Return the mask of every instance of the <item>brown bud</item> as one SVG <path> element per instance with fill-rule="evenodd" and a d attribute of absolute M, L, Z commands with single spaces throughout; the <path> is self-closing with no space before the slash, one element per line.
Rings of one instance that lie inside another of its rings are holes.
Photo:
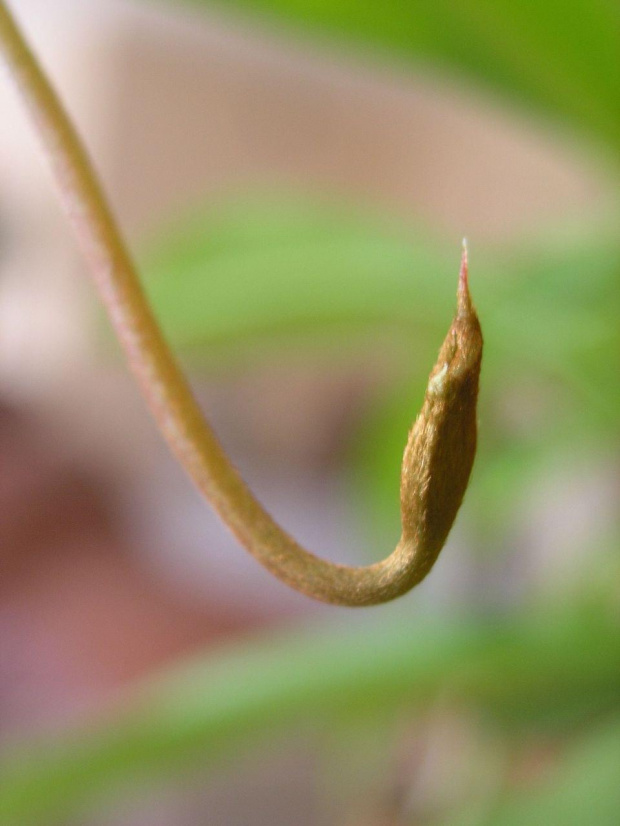
<path fill-rule="evenodd" d="M 459 280 L 457 312 L 440 350 L 437 362 L 431 372 L 422 409 L 410 432 L 403 459 L 401 485 L 402 536 L 394 552 L 381 561 L 365 567 L 355 567 L 336 565 L 313 555 L 285 536 L 270 532 L 268 540 L 269 553 L 263 556 L 264 564 L 278 576 L 298 590 L 324 601 L 342 605 L 361 606 L 386 602 L 410 590 L 428 574 L 444 545 L 465 493 L 476 452 L 476 408 L 482 351 L 481 328 L 469 294 L 466 249 L 464 244 Z"/>
<path fill-rule="evenodd" d="M 411 563 L 413 556 L 417 562 L 411 572 L 411 586 L 423 579 L 431 568 L 446 540 L 464 496 L 475 456 L 477 437 L 476 410 L 483 341 L 480 325 L 469 294 L 467 249 L 464 241 L 459 279 L 457 312 L 439 353 L 437 361 L 430 375 L 423 407 L 410 433 L 403 459 L 401 481 L 402 538 L 399 544 Z"/>

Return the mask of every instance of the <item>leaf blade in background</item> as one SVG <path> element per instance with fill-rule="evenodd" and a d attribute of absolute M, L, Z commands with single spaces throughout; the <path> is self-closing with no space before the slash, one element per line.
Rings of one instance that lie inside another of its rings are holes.
<path fill-rule="evenodd" d="M 572 743 L 567 754 L 562 756 L 559 766 L 555 766 L 551 772 L 551 778 L 537 784 L 536 788 L 520 793 L 508 795 L 488 822 L 488 826 L 521 826 L 532 823 L 560 823 L 564 826 L 580 826 L 594 822 L 599 826 L 616 826 L 620 810 L 620 720 L 614 718 L 599 725 Z"/>
<path fill-rule="evenodd" d="M 620 62 L 618 55 L 619 12 L 615 5 L 604 0 L 552 0 L 543 4 L 532 0 L 516 3 L 511 0 L 439 0 L 434 3 L 386 1 L 379 6 L 369 0 L 252 0 L 234 0 L 225 4 L 204 0 L 186 0 L 195 5 L 230 10 L 241 9 L 260 25 L 287 26 L 288 31 L 330 37 L 340 45 L 353 43 L 393 57 L 397 55 L 419 67 L 432 66 L 459 77 L 469 77 L 480 86 L 557 124 L 569 125 L 574 132 L 609 148 L 608 161 L 615 165 L 620 144 Z"/>
<path fill-rule="evenodd" d="M 606 706 L 620 689 L 620 640 L 615 622 L 602 613 L 588 616 L 555 615 L 547 609 L 498 620 L 439 621 L 421 618 L 355 625 L 353 630 L 304 632 L 232 647 L 204 659 L 197 659 L 139 687 L 116 718 L 67 733 L 60 739 L 35 742 L 3 757 L 0 811 L 2 826 L 48 826 L 87 806 L 88 799 L 112 792 L 129 777 L 161 777 L 190 762 L 217 761 L 265 736 L 307 720 L 328 731 L 333 714 L 368 716 L 389 706 L 414 708 L 447 688 L 458 701 L 473 702 L 490 715 L 493 709 L 526 721 L 533 710 L 539 725 L 540 715 L 577 704 L 580 718 Z"/>

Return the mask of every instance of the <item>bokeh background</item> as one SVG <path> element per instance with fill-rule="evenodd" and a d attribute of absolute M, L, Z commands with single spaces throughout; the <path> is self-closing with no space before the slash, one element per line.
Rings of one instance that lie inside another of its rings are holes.
<path fill-rule="evenodd" d="M 508 826 L 537 823 L 612 826 L 620 821 L 619 303 L 620 15 L 607 0 L 383 2 L 318 0 L 198 1 L 12 0 L 14 10 L 80 127 L 142 271 L 153 304 L 223 442 L 263 502 L 305 545 L 332 559 L 358 565 L 386 556 L 397 540 L 399 466 L 406 435 L 454 308 L 461 237 L 469 238 L 471 285 L 485 333 L 478 456 L 462 513 L 430 578 L 397 603 L 362 611 L 313 604 L 270 578 L 228 534 L 171 460 L 128 376 L 56 200 L 36 143 L 4 76 L 0 91 L 0 820 L 3 824 L 335 826 Z"/>

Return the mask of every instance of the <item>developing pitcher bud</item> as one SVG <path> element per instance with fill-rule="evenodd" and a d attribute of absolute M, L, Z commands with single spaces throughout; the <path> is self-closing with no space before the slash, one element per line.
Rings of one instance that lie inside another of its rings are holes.
<path fill-rule="evenodd" d="M 422 409 L 410 433 L 403 459 L 401 481 L 402 549 L 416 557 L 413 585 L 420 581 L 430 570 L 446 540 L 462 501 L 469 479 L 476 451 L 477 433 L 476 411 L 483 342 L 480 324 L 469 294 L 467 249 L 464 241 L 457 297 L 457 312 L 440 350 L 437 361 L 431 372 Z"/>

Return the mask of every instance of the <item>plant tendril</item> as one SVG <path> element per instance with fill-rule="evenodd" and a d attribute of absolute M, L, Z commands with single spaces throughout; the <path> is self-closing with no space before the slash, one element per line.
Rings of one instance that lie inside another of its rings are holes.
<path fill-rule="evenodd" d="M 256 499 L 227 456 L 201 410 L 154 317 L 127 248 L 87 154 L 62 105 L 21 34 L 4 1 L 0 0 L 0 50 L 43 146 L 66 211 L 126 358 L 161 432 L 179 462 L 233 533 L 257 560 L 282 581 L 301 592 L 324 602 L 353 606 L 382 603 L 405 593 L 427 575 L 445 542 L 467 487 L 476 449 L 476 405 L 482 349 L 480 325 L 470 297 L 467 278 L 467 254 L 464 246 L 459 281 L 457 311 L 430 376 L 423 407 L 411 430 L 403 458 L 401 482 L 402 537 L 393 553 L 381 562 L 358 568 L 331 563 L 307 551 L 282 529 Z"/>

